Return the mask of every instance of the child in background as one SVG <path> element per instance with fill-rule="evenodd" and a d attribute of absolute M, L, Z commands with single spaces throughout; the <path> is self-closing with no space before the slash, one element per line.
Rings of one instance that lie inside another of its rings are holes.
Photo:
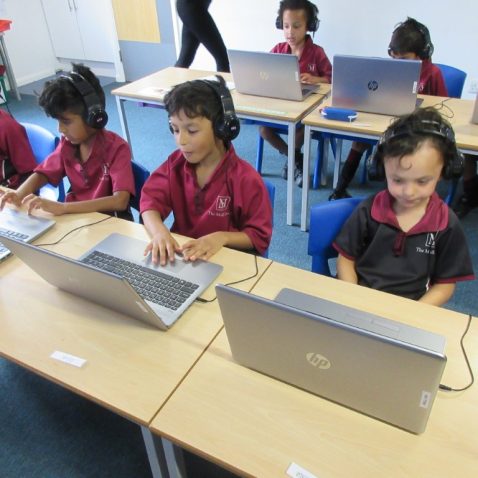
<path fill-rule="evenodd" d="M 251 165 L 237 156 L 231 142 L 239 132 L 239 122 L 235 114 L 233 102 L 223 78 L 218 76 L 219 81 L 196 80 L 177 85 L 165 96 L 165 106 L 169 116 L 170 127 L 178 147 L 158 169 L 154 171 L 143 187 L 141 197 L 141 215 L 152 240 L 144 253 L 151 253 L 153 262 L 164 265 L 168 260 L 173 262 L 175 253 L 181 253 L 186 260 L 208 259 L 224 246 L 245 250 L 254 250 L 263 255 L 268 247 L 272 232 L 272 210 L 267 190 L 261 177 Z M 171 213 L 175 215 L 171 231 L 194 239 L 180 246 L 162 221 Z"/>
<path fill-rule="evenodd" d="M 307 31 L 316 32 L 319 25 L 318 8 L 308 0 L 281 0 L 275 27 L 283 30 L 286 41 L 278 44 L 271 50 L 272 53 L 291 54 L 298 56 L 302 83 L 316 84 L 323 83 L 331 83 L 332 66 L 322 47 L 315 44 Z M 304 128 L 300 127 L 296 129 L 296 143 L 294 180 L 298 186 L 302 188 L 302 173 L 303 159 L 301 151 L 304 139 Z M 263 126 L 259 128 L 261 136 L 283 155 L 288 156 L 288 145 L 273 128 Z M 282 170 L 282 177 L 287 180 L 288 172 L 287 159 Z"/>
<path fill-rule="evenodd" d="M 26 179 L 36 167 L 36 161 L 24 127 L 17 122 L 10 114 L 0 109 L 0 185 L 12 189 L 17 189 Z"/>
<path fill-rule="evenodd" d="M 453 294 L 456 282 L 474 279 L 473 268 L 464 232 L 455 214 L 439 197 L 435 191 L 436 185 L 442 176 L 449 179 L 459 175 L 463 168 L 463 158 L 457 149 L 452 128 L 434 108 L 426 108 L 397 119 L 385 132 L 370 165 L 377 179 L 387 179 L 387 188 L 359 204 L 346 223 L 333 244 L 338 253 L 337 270 L 339 279 L 435 305 L 441 305 L 448 301 Z"/>
<path fill-rule="evenodd" d="M 34 173 L 14 192 L 7 192 L 0 200 L 0 209 L 8 202 L 19 206 L 23 203 L 28 204 L 28 212 L 40 208 L 55 215 L 70 213 L 105 212 L 131 218 L 129 207 L 130 194 L 135 193 L 130 150 L 128 144 L 116 134 L 104 129 L 107 121 L 104 93 L 98 80 L 89 68 L 75 63 L 71 72 L 46 83 L 39 99 L 39 103 L 47 115 L 57 119 L 62 137 L 56 150 L 34 169 Z M 72 186 L 64 203 L 38 197 L 33 193 L 49 182 L 56 186 L 66 176 Z"/>
<path fill-rule="evenodd" d="M 395 28 L 388 49 L 388 54 L 394 58 L 421 61 L 422 64 L 418 88 L 418 93 L 421 94 L 447 97 L 448 94 L 441 70 L 437 66 L 432 63 L 431 59 L 434 49 L 427 27 L 410 17 Z M 334 200 L 350 196 L 346 189 L 353 178 L 360 163 L 363 153 L 372 146 L 367 143 L 358 142 L 354 141 L 348 156 L 341 170 L 337 185 L 328 200 Z"/>

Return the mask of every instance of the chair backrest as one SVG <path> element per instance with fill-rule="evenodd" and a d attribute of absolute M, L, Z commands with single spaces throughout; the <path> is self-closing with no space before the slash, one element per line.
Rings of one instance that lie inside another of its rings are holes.
<path fill-rule="evenodd" d="M 269 181 L 263 179 L 263 180 L 268 192 L 270 201 L 271 203 L 272 211 L 272 215 L 274 212 L 275 190 L 275 186 Z M 264 257 L 268 257 L 269 252 L 268 248 L 264 254 Z"/>
<path fill-rule="evenodd" d="M 59 142 L 59 138 L 55 135 L 43 127 L 39 125 L 31 123 L 22 122 L 20 123 L 25 129 L 36 161 L 38 165 L 45 160 L 56 148 Z M 41 189 L 40 195 L 55 200 L 64 201 L 65 197 L 65 191 L 63 181 L 61 181 L 56 189 L 55 187 L 48 185 Z"/>
<path fill-rule="evenodd" d="M 348 198 L 322 203 L 315 205 L 311 208 L 309 233 L 308 248 L 308 254 L 312 256 L 312 271 L 324 275 L 331 276 L 328 260 L 338 256 L 332 244 L 346 220 L 357 206 L 364 198 L 361 197 L 357 198 Z"/>
<path fill-rule="evenodd" d="M 440 69 L 443 75 L 444 79 L 447 89 L 449 97 L 461 98 L 462 93 L 467 73 L 457 68 L 448 65 L 440 64 L 436 64 Z"/>
<path fill-rule="evenodd" d="M 132 161 L 132 166 L 134 178 L 135 188 L 135 196 L 130 198 L 130 206 L 139 212 L 140 208 L 140 203 L 141 191 L 144 184 L 150 175 L 150 173 L 145 167 L 134 161 Z"/>

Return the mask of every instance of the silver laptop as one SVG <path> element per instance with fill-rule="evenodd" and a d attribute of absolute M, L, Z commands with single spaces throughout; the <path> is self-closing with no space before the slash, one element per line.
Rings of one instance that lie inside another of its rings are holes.
<path fill-rule="evenodd" d="M 170 327 L 194 301 L 213 281 L 224 268 L 220 265 L 206 261 L 186 262 L 178 257 L 173 265 L 155 266 L 148 260 L 142 260 L 144 250 L 148 242 L 114 233 L 96 245 L 77 260 L 71 259 L 53 252 L 8 238 L 4 242 L 21 260 L 51 284 L 59 288 L 164 330 Z"/>
<path fill-rule="evenodd" d="M 273 301 L 220 285 L 216 285 L 216 290 L 227 335 L 235 361 L 248 367 L 378 419 L 415 433 L 424 431 L 446 362 L 444 352 L 445 338 L 436 334 L 289 289 L 283 289 Z"/>
<path fill-rule="evenodd" d="M 4 237 L 11 237 L 26 242 L 32 242 L 43 234 L 52 227 L 56 222 L 52 219 L 29 215 L 25 212 L 6 207 L 0 212 L 0 261 L 4 259 L 10 255 L 10 250 L 1 242 Z"/>
<path fill-rule="evenodd" d="M 332 106 L 350 109 L 365 112 L 397 116 L 413 112 L 417 106 L 417 96 L 421 66 L 421 61 L 342 55 L 335 55 L 333 59 L 332 90 Z"/>
<path fill-rule="evenodd" d="M 319 85 L 310 85 L 301 83 L 298 59 L 296 55 L 236 50 L 228 50 L 228 54 L 235 88 L 240 93 L 259 96 L 289 100 L 301 101 L 311 94 L 319 91 Z"/>

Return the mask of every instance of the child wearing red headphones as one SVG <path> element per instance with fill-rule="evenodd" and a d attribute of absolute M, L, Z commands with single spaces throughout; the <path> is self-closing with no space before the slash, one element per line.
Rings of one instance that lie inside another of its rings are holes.
<path fill-rule="evenodd" d="M 152 261 L 164 265 L 168 260 L 174 262 L 175 253 L 181 253 L 186 260 L 208 259 L 224 246 L 245 250 L 254 250 L 262 255 L 267 249 L 272 235 L 272 210 L 267 190 L 261 177 L 250 164 L 238 157 L 231 142 L 239 133 L 239 121 L 235 114 L 232 98 L 222 77 L 218 76 L 219 81 L 195 80 L 175 86 L 165 97 L 165 106 L 169 116 L 170 127 L 178 147 L 151 175 L 142 189 L 140 207 L 142 219 L 152 239 L 144 254 L 151 252 Z M 174 218 L 172 232 L 193 238 L 180 246 L 163 222 L 172 211 Z"/>
<path fill-rule="evenodd" d="M 456 282 L 474 279 L 473 269 L 465 235 L 460 223 L 453 211 L 441 200 L 435 191 L 438 181 L 442 178 L 456 178 L 463 172 L 463 157 L 456 147 L 453 130 L 448 122 L 433 108 L 426 108 L 397 119 L 386 131 L 379 144 L 369 169 L 376 179 L 387 180 L 387 189 L 361 202 L 346 222 L 333 245 L 338 252 L 337 271 L 339 279 L 435 305 L 441 305 L 447 302 L 453 294 Z"/>
<path fill-rule="evenodd" d="M 127 219 L 133 219 L 129 210 L 130 195 L 135 193 L 134 180 L 131 162 L 131 153 L 128 144 L 118 135 L 104 129 L 108 118 L 105 109 L 105 97 L 99 81 L 88 67 L 74 63 L 72 71 L 46 83 L 39 99 L 39 103 L 47 115 L 57 119 L 62 138 L 56 150 L 34 169 L 34 173 L 14 192 L 9 192 L 0 197 L 0 210 L 8 202 L 19 206 L 23 203 L 28 204 L 28 212 L 40 208 L 55 215 L 70 213 L 103 212 L 114 214 Z M 57 185 L 64 177 L 68 177 L 71 187 L 64 203 L 36 196 L 34 193 L 47 183 Z"/>
<path fill-rule="evenodd" d="M 301 82 L 310 84 L 331 83 L 332 66 L 323 48 L 315 44 L 311 36 L 306 33 L 310 31 L 316 33 L 319 26 L 318 7 L 308 0 L 281 0 L 279 7 L 278 16 L 276 20 L 276 27 L 283 30 L 286 41 L 278 44 L 271 51 L 272 53 L 287 54 L 295 54 L 299 59 L 299 65 L 301 76 Z M 296 129 L 296 143 L 294 180 L 298 186 L 302 188 L 302 171 L 303 159 L 301 151 L 304 139 L 304 128 L 300 127 Z M 259 131 L 261 136 L 283 155 L 288 156 L 288 145 L 274 129 L 266 126 L 261 126 Z M 287 159 L 281 173 L 283 178 L 287 179 L 288 174 Z"/>
<path fill-rule="evenodd" d="M 428 28 L 411 17 L 397 26 L 393 32 L 387 53 L 394 58 L 421 61 L 422 65 L 417 93 L 421 94 L 448 97 L 448 94 L 441 70 L 432 63 L 431 59 L 434 49 Z M 337 185 L 328 200 L 335 200 L 350 196 L 347 189 L 355 174 L 363 154 L 371 145 L 361 142 L 354 141 L 348 156 L 341 170 Z"/>

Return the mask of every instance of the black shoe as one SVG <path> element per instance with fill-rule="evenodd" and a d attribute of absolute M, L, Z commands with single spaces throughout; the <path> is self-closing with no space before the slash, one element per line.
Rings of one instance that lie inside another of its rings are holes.
<path fill-rule="evenodd" d="M 353 197 L 346 191 L 348 190 L 339 190 L 335 189 L 329 197 L 328 200 L 331 201 L 332 201 L 344 198 L 348 198 Z"/>
<path fill-rule="evenodd" d="M 287 180 L 288 174 L 288 160 L 286 160 L 281 172 L 281 177 L 286 180 Z"/>
<path fill-rule="evenodd" d="M 455 213 L 460 219 L 465 217 L 470 211 L 478 206 L 478 197 L 470 197 L 469 195 L 463 194 L 460 198 L 457 204 L 453 209 Z"/>

